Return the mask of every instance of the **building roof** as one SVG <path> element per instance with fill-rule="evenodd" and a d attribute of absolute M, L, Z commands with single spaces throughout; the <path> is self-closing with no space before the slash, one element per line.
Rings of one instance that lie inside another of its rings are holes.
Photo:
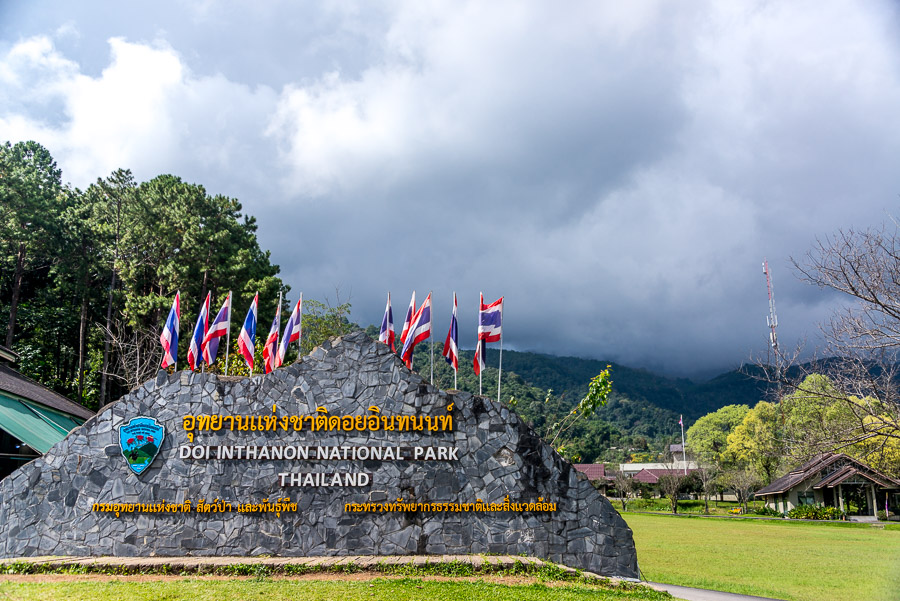
<path fill-rule="evenodd" d="M 575 469 L 586 475 L 588 479 L 592 481 L 599 480 L 609 479 L 605 471 L 605 464 L 574 464 Z"/>
<path fill-rule="evenodd" d="M 859 461 L 845 454 L 828 452 L 818 455 L 798 468 L 777 479 L 767 486 L 756 492 L 756 496 L 762 496 L 782 494 L 806 481 L 811 480 L 811 489 L 832 488 L 854 476 L 860 477 L 885 488 L 900 488 L 900 481 L 894 479 L 880 473 Z"/>
<path fill-rule="evenodd" d="M 0 390 L 16 396 L 77 417 L 86 420 L 93 416 L 94 412 L 49 389 L 25 376 L 6 365 L 0 364 Z"/>
<path fill-rule="evenodd" d="M 661 476 L 667 475 L 684 476 L 686 471 L 682 468 L 672 469 L 658 469 L 652 468 L 650 469 L 644 469 L 633 476 L 633 480 L 649 484 L 657 484 Z M 689 474 L 696 470 L 688 469 L 687 472 Z"/>

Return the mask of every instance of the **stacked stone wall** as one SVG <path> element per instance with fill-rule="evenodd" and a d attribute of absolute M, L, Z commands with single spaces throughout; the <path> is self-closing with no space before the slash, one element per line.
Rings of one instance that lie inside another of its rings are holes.
<path fill-rule="evenodd" d="M 638 577 L 637 561 L 631 531 L 609 502 L 512 412 L 489 399 L 459 392 L 438 390 L 409 370 L 384 346 L 359 333 L 327 343 L 302 360 L 265 376 L 237 379 L 186 372 L 163 374 L 106 408 L 42 456 L 0 482 L 0 553 L 7 557 L 47 555 L 280 555 L 287 556 L 497 553 L 534 555 L 608 576 Z M 404 454 L 398 459 L 248 459 L 182 458 L 197 447 L 268 447 L 284 445 L 339 448 L 391 447 Z M 119 442 L 119 428 L 137 416 L 152 417 L 165 428 L 165 438 L 154 461 L 138 476 L 128 467 Z M 290 486 L 291 474 L 368 474 L 364 486 Z M 412 458 L 414 448 L 440 450 L 440 457 Z M 315 418 L 365 416 L 365 421 L 314 422 Z M 198 418 L 205 415 L 231 417 L 210 427 L 209 421 L 199 428 Z M 233 416 L 254 417 L 245 431 L 237 420 Z"/>

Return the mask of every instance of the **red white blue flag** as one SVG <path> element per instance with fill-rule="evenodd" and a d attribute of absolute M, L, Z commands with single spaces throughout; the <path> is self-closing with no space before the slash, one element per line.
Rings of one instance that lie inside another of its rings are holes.
<path fill-rule="evenodd" d="M 275 369 L 275 361 L 277 350 L 280 326 L 280 322 L 281 304 L 279 295 L 279 302 L 276 309 L 276 313 L 269 333 L 264 344 L 262 354 L 264 362 L 265 373 L 269 373 Z"/>
<path fill-rule="evenodd" d="M 478 341 L 473 366 L 476 375 L 480 375 L 485 366 L 486 343 L 500 341 L 502 333 L 502 309 L 503 297 L 488 306 L 483 303 L 483 295 L 480 294 L 479 326 L 478 327 Z"/>
<path fill-rule="evenodd" d="M 229 292 L 221 308 L 207 332 L 202 345 L 202 353 L 203 359 L 208 365 L 212 365 L 215 361 L 220 338 L 227 335 L 230 326 L 231 306 L 231 295 Z"/>
<path fill-rule="evenodd" d="M 392 313 L 390 292 L 388 294 L 387 303 L 381 326 L 378 340 L 391 348 L 392 352 L 396 352 L 395 345 L 395 334 Z"/>
<path fill-rule="evenodd" d="M 164 351 L 164 355 L 161 364 L 161 368 L 164 369 L 177 363 L 177 355 L 179 331 L 180 313 L 180 292 L 176 292 L 171 309 L 160 337 L 160 342 Z"/>
<path fill-rule="evenodd" d="M 208 323 L 210 299 L 210 293 L 208 292 L 207 296 L 201 306 L 197 321 L 191 339 L 187 357 L 189 366 L 191 370 L 199 368 L 202 362 L 201 351 L 202 345 L 208 331 Z"/>
<path fill-rule="evenodd" d="M 295 342 L 300 342 L 302 333 L 302 308 L 303 298 L 301 292 L 300 297 L 291 314 L 288 322 L 285 327 L 278 349 L 275 359 L 275 368 L 279 367 L 283 364 L 289 345 Z"/>
<path fill-rule="evenodd" d="M 258 298 L 258 293 L 256 293 L 247 314 L 238 339 L 238 348 L 244 359 L 252 374 L 254 367 L 255 337 L 257 322 Z"/>
<path fill-rule="evenodd" d="M 454 291 L 453 300 L 453 305 L 451 323 L 444 345 L 442 354 L 445 359 L 452 367 L 454 371 L 458 371 L 458 335 L 457 312 L 457 299 Z"/>
<path fill-rule="evenodd" d="M 411 366 L 414 347 L 420 342 L 430 337 L 431 333 L 431 293 L 426 298 L 413 317 L 402 351 L 401 357 L 409 368 Z"/>
<path fill-rule="evenodd" d="M 412 321 L 416 312 L 415 291 L 413 291 L 409 307 L 405 317 L 404 323 L 401 332 L 400 337 L 401 345 L 405 345 L 412 323 Z"/>

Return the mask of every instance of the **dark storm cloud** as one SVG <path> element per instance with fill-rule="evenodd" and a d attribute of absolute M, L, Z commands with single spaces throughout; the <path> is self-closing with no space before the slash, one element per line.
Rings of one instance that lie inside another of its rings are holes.
<path fill-rule="evenodd" d="M 240 3 L 169 3 L 114 8 L 60 2 L 56 12 L 6 4 L 0 40 L 0 128 L 11 139 L 36 138 L 51 149 L 69 179 L 80 186 L 118 167 L 131 167 L 142 180 L 169 171 L 239 199 L 259 220 L 261 241 L 281 266 L 286 281 L 308 298 L 351 296 L 354 318 L 364 325 L 379 322 L 386 292 L 392 290 L 395 316 L 402 316 L 413 288 L 420 301 L 433 289 L 438 339 L 447 327 L 452 290 L 459 292 L 462 345 L 471 347 L 478 291 L 491 300 L 506 295 L 505 344 L 515 348 L 612 359 L 683 374 L 733 366 L 765 350 L 767 299 L 760 263 L 767 256 L 773 269 L 783 343 L 812 338 L 838 299 L 800 283 L 789 269 L 789 256 L 801 257 L 816 237 L 842 226 L 878 223 L 895 210 L 900 181 L 894 162 L 900 148 L 897 10 L 889 2 L 849 6 L 840 3 L 695 5 L 574 3 L 566 12 L 536 3 L 360 4 L 347 2 L 320 6 L 271 3 L 251 9 Z"/>

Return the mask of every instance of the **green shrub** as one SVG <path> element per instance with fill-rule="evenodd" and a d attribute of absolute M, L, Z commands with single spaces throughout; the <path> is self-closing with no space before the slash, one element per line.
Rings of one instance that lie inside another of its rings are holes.
<path fill-rule="evenodd" d="M 887 521 L 888 517 L 886 511 L 884 510 L 881 510 L 877 511 L 877 519 L 880 521 Z"/>
<path fill-rule="evenodd" d="M 770 507 L 766 506 L 762 506 L 754 509 L 752 513 L 756 515 L 774 517 L 782 517 L 782 513 Z"/>
<path fill-rule="evenodd" d="M 792 509 L 787 513 L 787 517 L 794 519 L 829 520 L 838 520 L 845 516 L 838 508 L 819 505 L 802 505 Z"/>

